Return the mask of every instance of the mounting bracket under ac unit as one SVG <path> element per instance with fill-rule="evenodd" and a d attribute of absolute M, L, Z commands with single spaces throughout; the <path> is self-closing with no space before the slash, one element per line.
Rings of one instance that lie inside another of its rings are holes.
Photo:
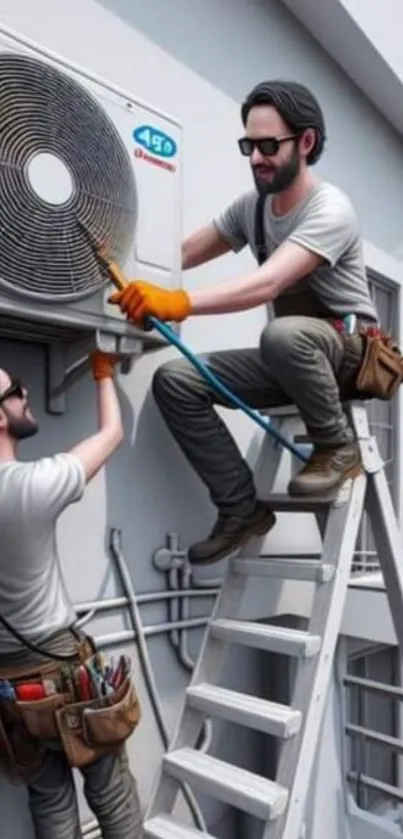
<path fill-rule="evenodd" d="M 54 414 L 62 414 L 66 411 L 65 392 L 88 370 L 88 354 L 96 349 L 122 356 L 121 373 L 130 372 L 132 359 L 145 352 L 150 352 L 167 347 L 167 341 L 153 331 L 147 332 L 133 325 L 119 320 L 105 323 L 105 318 L 86 312 L 72 312 L 63 307 L 47 308 L 31 302 L 19 302 L 18 307 L 12 298 L 2 297 L 0 301 L 0 338 L 42 344 L 47 352 L 47 412 Z M 70 363 L 72 354 L 76 355 L 74 363 Z"/>
<path fill-rule="evenodd" d="M 66 364 L 66 354 L 67 344 L 61 341 L 55 341 L 47 345 L 47 397 L 46 402 L 48 414 L 63 414 L 66 409 L 66 393 L 72 386 L 77 381 L 88 372 L 90 352 L 96 349 L 109 353 L 120 354 L 122 358 L 120 365 L 120 372 L 126 374 L 131 371 L 134 358 L 143 353 L 143 341 L 127 336 L 119 336 L 96 330 L 92 339 L 85 341 L 85 353 L 83 354 L 83 341 L 77 341 L 76 346 L 77 352 L 81 347 L 81 353 L 77 360 L 68 366 Z"/>

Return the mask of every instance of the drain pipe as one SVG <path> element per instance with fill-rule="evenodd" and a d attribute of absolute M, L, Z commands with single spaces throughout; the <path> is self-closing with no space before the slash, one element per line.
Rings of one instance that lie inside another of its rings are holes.
<path fill-rule="evenodd" d="M 192 674 L 196 665 L 195 661 L 190 655 L 188 645 L 188 630 L 184 628 L 179 634 L 179 647 L 177 654 L 181 664 Z M 209 718 L 205 720 L 196 746 L 200 752 L 208 753 L 212 743 L 213 735 L 213 721 Z M 192 573 L 188 564 L 184 563 L 180 573 L 180 590 L 187 590 L 191 587 Z M 185 623 L 190 619 L 190 603 L 189 598 L 183 597 L 179 601 L 180 620 Z"/>
<path fill-rule="evenodd" d="M 167 602 L 168 612 L 168 622 L 175 624 L 180 620 L 180 612 L 178 600 L 173 598 Z M 178 582 L 178 568 L 173 565 L 166 573 L 168 590 L 171 592 L 177 591 L 179 587 Z M 171 630 L 169 634 L 169 640 L 177 656 L 178 656 L 178 652 L 180 643 L 180 636 L 178 630 Z"/>
<path fill-rule="evenodd" d="M 178 598 L 175 604 L 170 602 L 168 614 L 171 621 L 174 619 L 179 623 L 180 629 L 170 632 L 168 637 L 179 663 L 190 673 L 194 671 L 196 663 L 190 655 L 188 645 L 188 628 L 193 623 L 190 619 L 190 597 L 196 593 L 197 588 L 203 589 L 206 596 L 216 596 L 219 592 L 222 581 L 215 579 L 204 582 L 199 586 L 194 583 L 192 572 L 187 560 L 187 551 L 180 548 L 178 534 L 170 531 L 167 535 L 166 547 L 157 550 L 153 558 L 153 563 L 157 570 L 164 573 L 170 595 L 177 593 Z M 213 734 L 213 723 L 211 719 L 206 719 L 197 742 L 197 749 L 206 753 L 211 745 Z"/>
<path fill-rule="evenodd" d="M 179 653 L 180 662 L 188 671 L 192 673 L 195 667 L 195 662 L 190 656 L 188 648 L 188 633 L 186 630 L 182 630 L 180 634 Z M 179 590 L 185 590 L 191 587 L 191 582 L 192 574 L 187 563 L 185 563 L 182 568 L 180 574 L 180 579 Z M 188 598 L 182 598 L 178 603 L 181 621 L 187 621 L 190 617 L 190 604 Z"/>
<path fill-rule="evenodd" d="M 165 751 L 169 746 L 169 734 L 164 720 L 163 713 L 145 638 L 140 614 L 131 580 L 121 547 L 121 531 L 113 527 L 110 532 L 110 551 L 118 570 L 123 591 L 128 601 L 128 609 L 133 630 L 137 638 L 139 659 L 160 735 Z M 194 796 L 187 784 L 182 784 L 181 788 L 190 810 L 196 826 L 202 831 L 206 833 L 207 829 L 202 813 Z"/>

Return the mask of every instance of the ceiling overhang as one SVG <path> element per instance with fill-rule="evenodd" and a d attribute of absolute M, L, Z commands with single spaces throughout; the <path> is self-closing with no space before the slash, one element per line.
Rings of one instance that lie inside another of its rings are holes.
<path fill-rule="evenodd" d="M 324 49 L 339 65 L 385 118 L 403 135 L 403 85 L 399 78 L 340 0 L 282 0 L 283 3 L 321 45 Z"/>

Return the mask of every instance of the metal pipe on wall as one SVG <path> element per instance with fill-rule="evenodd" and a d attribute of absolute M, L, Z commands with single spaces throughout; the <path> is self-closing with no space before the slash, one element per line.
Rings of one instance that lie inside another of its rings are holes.
<path fill-rule="evenodd" d="M 189 570 L 181 579 L 181 586 L 177 573 L 175 581 L 181 587 L 175 588 L 172 576 L 169 583 L 174 586 L 168 591 L 145 593 L 136 596 L 137 604 L 145 604 L 164 601 L 182 601 L 184 608 L 177 611 L 178 619 L 172 622 L 180 638 L 176 651 L 179 662 L 190 672 L 194 670 L 195 662 L 188 652 L 188 630 L 194 628 L 199 628 L 207 624 L 208 618 L 190 619 L 189 600 L 193 598 L 214 597 L 219 593 L 220 588 L 189 588 L 191 576 Z M 77 614 L 87 613 L 86 618 L 90 621 L 96 612 L 128 607 L 130 602 L 129 597 L 123 596 L 99 601 L 95 600 L 76 604 L 75 609 Z M 134 631 L 111 635 L 101 636 L 95 639 L 98 646 L 106 646 L 124 641 L 138 640 Z M 199 750 L 208 752 L 213 736 L 213 724 L 211 720 L 206 720 L 203 729 Z M 101 835 L 99 826 L 95 820 L 81 827 L 83 839 L 100 839 Z M 143 627 L 144 635 L 149 636 L 166 632 L 167 627 L 171 626 L 171 619 L 169 622 L 147 627 Z"/>
<path fill-rule="evenodd" d="M 135 640 L 138 644 L 140 661 L 164 748 L 168 748 L 169 738 L 165 725 L 146 645 L 145 638 L 154 635 L 167 633 L 179 661 L 189 672 L 193 671 L 195 664 L 188 651 L 188 630 L 203 627 L 208 623 L 209 617 L 190 619 L 189 602 L 191 598 L 214 597 L 219 593 L 220 589 L 214 580 L 214 587 L 209 585 L 198 588 L 191 588 L 191 572 L 187 565 L 180 569 L 172 568 L 166 575 L 169 590 L 135 595 L 120 546 L 120 531 L 113 529 L 110 534 L 110 549 L 118 568 L 125 596 L 85 602 L 75 605 L 76 614 L 81 616 L 78 620 L 80 627 L 89 622 L 97 612 L 128 607 L 133 630 L 112 633 L 94 638 L 97 646 L 103 647 Z M 138 608 L 141 604 L 145 605 L 165 600 L 168 604 L 168 621 L 160 624 L 143 626 Z M 205 830 L 203 816 L 190 790 L 185 786 L 183 791 L 197 826 Z M 213 732 L 212 721 L 206 719 L 198 746 L 200 750 L 207 751 L 211 743 Z M 99 835 L 99 828 L 96 822 L 90 822 L 83 829 L 83 835 L 88 839 L 96 839 Z"/>
<path fill-rule="evenodd" d="M 180 634 L 179 651 L 178 650 L 181 663 L 189 672 L 193 672 L 195 666 L 195 662 L 190 655 L 188 645 L 188 631 L 185 627 Z M 180 590 L 189 589 L 192 575 L 187 562 L 181 570 Z M 178 602 L 180 615 L 180 618 L 183 622 L 189 620 L 190 616 L 190 603 L 188 598 L 184 598 Z"/>
<path fill-rule="evenodd" d="M 189 653 L 188 638 L 188 628 L 186 627 L 179 632 L 179 647 L 177 651 L 177 656 L 182 666 L 186 668 L 188 672 L 193 673 L 196 663 Z M 213 734 L 213 723 L 211 719 L 206 719 L 203 726 L 197 745 L 198 750 L 208 753 L 212 742 Z M 186 562 L 178 573 L 178 582 L 181 592 L 188 590 L 191 584 L 192 571 Z M 186 597 L 178 601 L 180 618 L 185 624 L 190 618 L 190 599 Z"/>
<path fill-rule="evenodd" d="M 151 592 L 137 595 L 136 597 L 137 603 L 141 605 L 165 600 L 188 597 L 191 598 L 211 597 L 216 596 L 219 592 L 221 588 L 197 588 L 195 589 Z M 94 610 L 99 611 L 125 607 L 129 606 L 127 597 L 116 597 L 103 600 L 88 601 L 79 603 L 74 606 L 76 613 L 90 612 Z"/>
<path fill-rule="evenodd" d="M 123 554 L 121 546 L 121 531 L 113 527 L 110 532 L 110 549 L 118 570 L 123 590 L 127 599 L 130 618 L 133 628 L 133 633 L 137 639 L 138 649 L 140 662 L 159 731 L 165 750 L 169 745 L 169 734 L 164 720 L 163 713 L 145 638 L 145 629 L 142 625 L 140 614 L 128 569 Z M 181 786 L 184 797 L 197 827 L 207 834 L 207 829 L 202 812 L 191 790 L 185 782 Z"/>
<path fill-rule="evenodd" d="M 136 632 L 132 630 L 128 630 L 108 634 L 103 636 L 97 636 L 96 641 L 98 645 L 109 645 L 128 642 L 134 640 L 138 637 Z M 173 624 L 173 629 L 194 628 L 199 628 L 207 625 L 209 618 L 205 617 L 202 618 L 190 619 L 187 621 L 178 621 Z M 165 623 L 145 626 L 143 630 L 144 637 L 148 637 L 169 632 L 172 625 L 168 622 Z"/>
<path fill-rule="evenodd" d="M 177 598 L 170 598 L 167 603 L 168 609 L 168 621 L 173 624 L 177 622 L 180 618 L 179 602 Z M 171 567 L 166 573 L 168 587 L 170 592 L 174 592 L 178 590 L 178 569 L 175 567 Z M 180 642 L 180 637 L 177 630 L 174 630 L 169 633 L 169 640 L 174 648 L 175 652 L 178 650 Z"/>

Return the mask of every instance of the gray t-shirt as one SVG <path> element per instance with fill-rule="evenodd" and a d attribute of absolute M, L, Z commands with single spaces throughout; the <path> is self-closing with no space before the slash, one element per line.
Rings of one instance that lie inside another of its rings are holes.
<path fill-rule="evenodd" d="M 80 461 L 68 452 L 30 462 L 13 461 L 0 464 L 0 615 L 4 616 L 15 629 L 32 642 L 38 641 L 55 631 L 69 626 L 75 620 L 75 614 L 65 588 L 60 566 L 56 540 L 56 524 L 58 516 L 68 505 L 78 500 L 82 496 L 85 486 L 85 473 Z M 0 653 L 9 653 L 17 651 L 21 645 L 0 624 Z"/>
<path fill-rule="evenodd" d="M 355 212 L 347 196 L 333 185 L 323 182 L 312 189 L 308 196 L 288 213 L 280 217 L 272 213 L 270 196 L 265 203 L 264 227 L 268 256 L 282 243 L 287 240 L 303 246 L 324 258 L 327 262 L 315 270 L 306 279 L 308 286 L 326 308 L 336 315 L 355 314 L 377 319 L 377 314 L 370 296 L 363 256 L 362 241 Z M 225 210 L 215 221 L 216 228 L 236 253 L 248 244 L 256 258 L 255 235 L 255 212 L 258 194 L 253 190 L 240 197 Z"/>

